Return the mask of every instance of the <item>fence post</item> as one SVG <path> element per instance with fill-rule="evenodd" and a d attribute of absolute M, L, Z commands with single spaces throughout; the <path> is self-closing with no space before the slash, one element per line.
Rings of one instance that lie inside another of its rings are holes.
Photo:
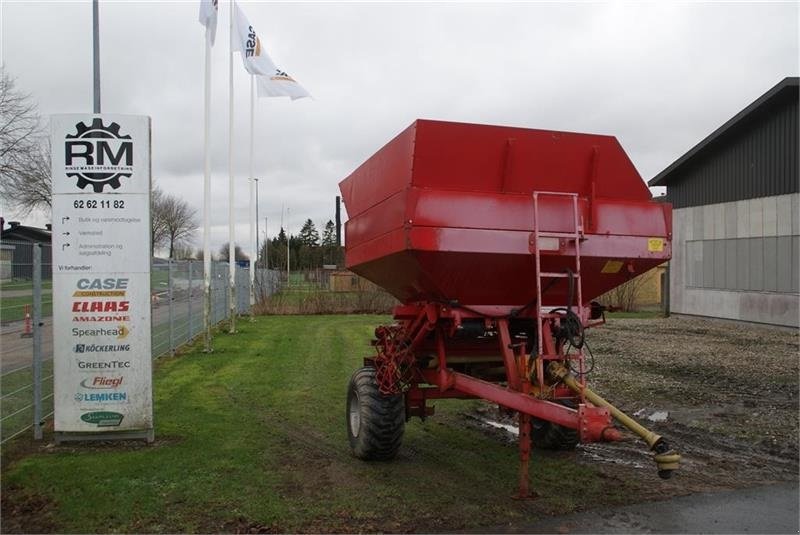
<path fill-rule="evenodd" d="M 223 317 L 227 319 L 230 317 L 231 310 L 232 304 L 232 295 L 233 291 L 229 289 L 232 288 L 230 280 L 228 283 L 229 291 L 225 292 L 226 293 L 225 300 L 226 309 L 225 313 Z"/>
<path fill-rule="evenodd" d="M 192 323 L 192 265 L 193 263 L 190 259 L 188 262 L 188 306 L 187 304 L 188 312 L 187 311 L 188 318 L 188 323 L 187 342 L 193 338 Z"/>
<path fill-rule="evenodd" d="M 41 244 L 36 243 L 33 248 L 33 360 L 32 364 L 33 382 L 33 419 L 34 439 L 39 440 L 43 439 L 42 425 L 42 316 L 41 271 L 42 267 L 41 258 Z"/>
<path fill-rule="evenodd" d="M 174 338 L 174 329 L 173 298 L 173 289 L 172 266 L 172 259 L 168 259 L 168 300 L 169 306 L 168 310 L 169 332 L 169 342 L 170 354 L 174 355 L 175 351 Z"/>

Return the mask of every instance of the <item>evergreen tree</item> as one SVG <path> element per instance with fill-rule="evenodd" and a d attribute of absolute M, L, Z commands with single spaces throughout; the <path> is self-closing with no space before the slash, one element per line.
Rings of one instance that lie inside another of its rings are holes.
<path fill-rule="evenodd" d="M 305 221 L 300 231 L 299 239 L 302 244 L 308 247 L 315 247 L 319 246 L 320 240 L 319 234 L 313 222 L 310 218 Z"/>
<path fill-rule="evenodd" d="M 335 227 L 334 223 L 329 219 L 325 225 L 322 237 L 322 245 L 329 247 L 336 245 L 336 240 Z"/>

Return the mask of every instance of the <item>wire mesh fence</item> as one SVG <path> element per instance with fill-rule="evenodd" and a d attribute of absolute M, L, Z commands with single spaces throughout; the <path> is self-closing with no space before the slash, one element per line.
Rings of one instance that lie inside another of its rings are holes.
<path fill-rule="evenodd" d="M 0 380 L 0 444 L 31 429 L 35 429 L 53 416 L 52 258 L 50 246 L 42 243 L 38 254 L 33 249 L 39 245 L 28 242 L 3 241 L 0 245 L 0 332 L 1 339 Z M 204 326 L 204 286 L 202 261 L 171 261 L 153 258 L 151 274 L 152 347 L 153 359 L 174 353 L 179 347 L 202 333 Z M 211 298 L 210 321 L 213 326 L 229 318 L 231 310 L 228 291 L 229 267 L 227 263 L 213 262 L 211 272 Z M 237 312 L 244 315 L 250 311 L 250 283 L 249 266 L 236 265 L 235 270 Z M 255 277 L 255 296 L 261 299 L 273 294 L 280 286 L 277 272 L 259 269 Z M 38 327 L 41 338 L 36 352 L 34 346 L 34 319 L 41 316 Z M 36 293 L 40 296 L 41 308 L 35 311 Z M 33 285 L 39 265 L 40 284 Z M 41 381 L 36 381 L 35 373 L 41 373 Z M 34 365 L 37 360 L 41 363 L 39 371 Z M 41 261 L 35 262 L 34 255 L 39 254 Z M 42 415 L 38 419 L 33 412 Z"/>

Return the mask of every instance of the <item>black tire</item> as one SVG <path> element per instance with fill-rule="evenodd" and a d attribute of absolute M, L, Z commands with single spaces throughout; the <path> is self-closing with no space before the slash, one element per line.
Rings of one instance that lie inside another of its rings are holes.
<path fill-rule="evenodd" d="M 347 429 L 350 446 L 355 456 L 363 460 L 389 460 L 395 457 L 401 445 L 405 424 L 405 408 L 404 399 L 401 394 L 385 396 L 380 393 L 375 378 L 375 369 L 370 367 L 362 367 L 352 375 L 348 387 L 346 414 Z"/>
<path fill-rule="evenodd" d="M 574 450 L 579 442 L 579 436 L 577 430 L 569 428 L 547 421 L 535 418 L 531 418 L 531 437 L 535 448 L 550 450 Z M 558 403 L 574 409 L 576 404 L 568 401 L 562 401 Z"/>

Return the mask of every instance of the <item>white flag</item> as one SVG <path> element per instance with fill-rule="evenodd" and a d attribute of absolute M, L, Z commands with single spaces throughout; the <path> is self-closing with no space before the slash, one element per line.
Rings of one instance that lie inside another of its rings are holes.
<path fill-rule="evenodd" d="M 264 97 L 278 97 L 287 96 L 294 100 L 311 96 L 304 87 L 283 71 L 277 70 L 274 74 L 269 76 L 264 75 L 256 77 L 259 98 Z"/>
<path fill-rule="evenodd" d="M 218 10 L 218 0 L 200 0 L 199 18 L 199 22 L 205 26 L 207 38 L 212 46 L 214 45 L 216 31 Z"/>
<path fill-rule="evenodd" d="M 240 52 L 245 69 L 249 73 L 257 76 L 258 92 L 259 97 L 269 97 L 288 96 L 293 100 L 311 96 L 306 90 L 284 71 L 278 68 L 266 52 L 258 35 L 238 5 L 234 2 L 234 29 L 231 35 L 231 49 Z"/>

